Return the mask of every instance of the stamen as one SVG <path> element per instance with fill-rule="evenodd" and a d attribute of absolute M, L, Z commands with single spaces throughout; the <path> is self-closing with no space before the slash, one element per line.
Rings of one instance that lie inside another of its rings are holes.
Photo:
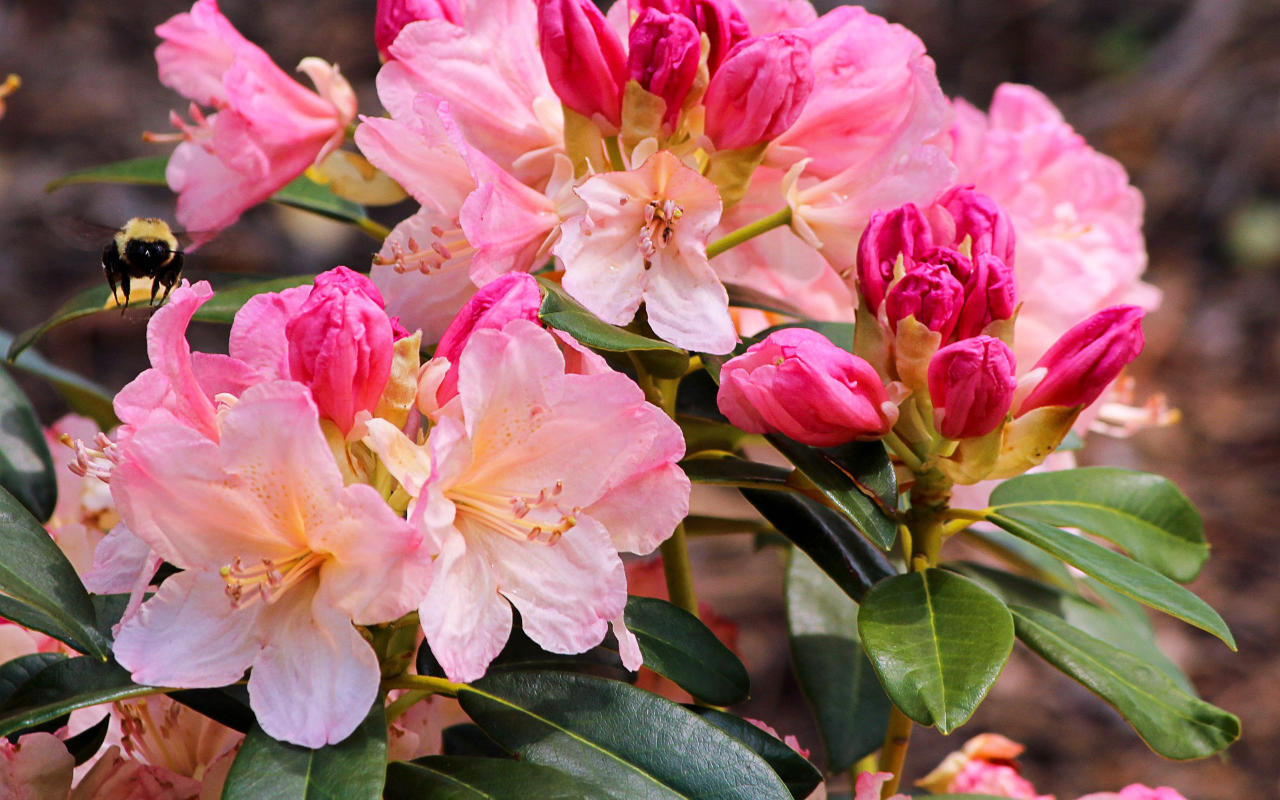
<path fill-rule="evenodd" d="M 120 460 L 119 447 L 100 431 L 93 439 L 94 448 L 87 447 L 82 440 L 72 440 L 68 434 L 61 435 L 58 440 L 75 451 L 76 458 L 67 468 L 74 474 L 81 477 L 94 477 L 108 483 L 111 473 Z"/>
<path fill-rule="evenodd" d="M 374 257 L 374 265 L 392 265 L 397 273 L 419 272 L 423 275 L 468 261 L 476 249 L 470 245 L 461 229 L 459 221 L 454 219 L 452 228 L 446 230 L 439 225 L 431 226 L 430 233 L 433 238 L 424 244 L 411 235 L 402 242 L 395 238 L 388 241 L 390 256 L 380 254 Z"/>
<path fill-rule="evenodd" d="M 563 492 L 563 481 L 557 481 L 554 486 L 540 488 L 536 495 L 506 496 L 471 488 L 456 487 L 448 493 L 457 506 L 459 514 L 517 541 L 544 544 L 554 544 L 566 532 L 576 525 L 575 515 L 579 509 L 563 510 L 555 501 Z M 527 518 L 536 510 L 536 519 Z"/>
<path fill-rule="evenodd" d="M 279 560 L 264 558 L 256 565 L 246 567 L 238 556 L 231 564 L 222 567 L 218 572 L 227 585 L 226 594 L 231 599 L 233 607 L 239 608 L 260 600 L 269 604 L 277 599 L 291 587 L 297 584 L 320 567 L 328 557 L 305 548 Z"/>

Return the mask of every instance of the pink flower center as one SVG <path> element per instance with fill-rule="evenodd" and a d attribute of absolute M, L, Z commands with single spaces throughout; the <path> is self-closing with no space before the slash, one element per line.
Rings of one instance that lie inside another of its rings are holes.
<path fill-rule="evenodd" d="M 652 200 L 645 206 L 644 217 L 645 223 L 639 232 L 639 247 L 646 259 L 645 268 L 650 268 L 649 260 L 656 254 L 659 247 L 665 247 L 674 236 L 675 224 L 684 214 L 684 208 L 670 198 L 664 201 Z"/>
<path fill-rule="evenodd" d="M 425 243 L 410 235 L 406 246 L 395 240 L 390 243 L 391 257 L 374 256 L 374 265 L 392 265 L 396 273 L 418 272 L 425 275 L 469 259 L 475 251 L 460 228 L 460 222 L 455 219 L 451 228 L 447 229 L 437 225 L 430 229 L 431 239 Z"/>
<path fill-rule="evenodd" d="M 259 599 L 268 603 L 275 601 L 289 589 L 317 570 L 328 557 L 303 547 L 289 556 L 276 560 L 263 558 L 258 565 L 247 566 L 238 558 L 231 564 L 221 568 L 220 573 L 227 585 L 226 592 L 235 608 L 243 607 Z"/>
<path fill-rule="evenodd" d="M 516 541 L 551 545 L 576 524 L 577 508 L 566 511 L 559 506 L 558 499 L 563 491 L 563 482 L 557 481 L 550 491 L 543 487 L 536 495 L 506 495 L 470 487 L 456 487 L 447 494 L 455 504 L 459 517 L 466 517 L 479 526 L 496 531 Z"/>

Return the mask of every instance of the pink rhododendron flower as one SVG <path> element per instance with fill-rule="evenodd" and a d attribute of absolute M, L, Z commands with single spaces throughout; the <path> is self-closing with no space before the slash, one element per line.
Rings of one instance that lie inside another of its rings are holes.
<path fill-rule="evenodd" d="M 1019 775 L 1016 760 L 1025 748 L 1020 744 L 998 734 L 982 733 L 966 741 L 961 750 L 953 751 L 923 779 L 917 781 L 917 785 L 926 788 L 932 793 L 971 793 L 1028 800 L 1054 800 L 1053 795 L 1039 795 L 1031 784 Z"/>
<path fill-rule="evenodd" d="M 377 0 L 375 24 L 375 41 L 378 49 L 384 60 L 388 57 L 388 49 L 404 26 L 415 21 L 433 19 L 443 19 L 455 25 L 463 25 L 465 18 L 464 12 L 459 0 Z"/>
<path fill-rule="evenodd" d="M 793 32 L 783 32 L 746 40 L 731 51 L 720 69 L 711 78 L 704 101 L 706 108 L 706 133 L 719 149 L 743 148 L 771 140 L 789 128 L 799 117 L 815 84 L 808 41 Z"/>
<path fill-rule="evenodd" d="M 882 785 L 894 776 L 890 772 L 863 772 L 858 775 L 855 783 L 853 800 L 880 800 Z M 907 795 L 898 793 L 891 796 L 888 800 L 911 800 Z"/>
<path fill-rule="evenodd" d="M 803 328 L 788 328 L 774 332 L 722 366 L 717 406 L 734 425 L 750 433 L 781 433 L 797 441 L 816 446 L 834 446 L 858 439 L 879 438 L 892 427 L 897 418 L 897 407 L 891 402 L 878 374 L 868 362 L 834 345 L 818 332 Z"/>
<path fill-rule="evenodd" d="M 1125 787 L 1118 792 L 1108 792 L 1092 793 L 1078 798 L 1078 800 L 1187 800 L 1182 794 L 1170 787 L 1151 787 L 1135 783 Z"/>
<path fill-rule="evenodd" d="M 1020 415 L 1043 406 L 1089 406 L 1141 351 L 1145 343 L 1140 322 L 1145 312 L 1137 306 L 1115 306 L 1101 311 L 1071 328 L 1036 363 L 1033 372 L 1043 371 L 1043 376 L 1022 400 L 1016 413 Z"/>
<path fill-rule="evenodd" d="M 628 69 L 630 79 L 638 82 L 641 87 L 665 101 L 664 130 L 674 129 L 681 110 L 697 76 L 700 58 L 700 33 L 693 21 L 681 14 L 669 14 L 651 7 L 644 7 L 632 22 L 629 33 Z"/>
<path fill-rule="evenodd" d="M 737 44 L 750 37 L 750 28 L 734 0 L 631 0 L 630 6 L 641 13 L 646 9 L 655 9 L 672 14 L 679 14 L 692 21 L 698 32 L 708 37 L 709 47 L 707 62 L 709 72 L 715 74 L 731 49 Z M 620 0 L 616 6 L 627 6 L 627 0 Z"/>
<path fill-rule="evenodd" d="M 960 99 L 956 103 L 953 158 L 959 170 L 958 179 L 991 197 L 1011 216 L 1017 237 L 1016 266 L 1022 302 L 1014 351 L 1028 364 L 1077 321 L 1106 306 L 1127 302 L 1152 311 L 1159 303 L 1159 291 L 1140 280 L 1148 260 L 1141 230 L 1143 201 L 1119 163 L 1091 148 L 1044 95 L 1031 87 L 1006 84 L 997 89 L 987 116 Z"/>
<path fill-rule="evenodd" d="M 166 172 L 167 184 L 179 195 L 176 217 L 190 231 L 213 232 L 233 223 L 245 209 L 259 203 L 340 145 L 357 108 L 354 92 L 335 67 L 311 57 L 298 64 L 317 87 L 313 93 L 282 72 L 263 51 L 243 38 L 220 13 L 214 0 L 197 0 L 190 13 L 179 14 L 155 30 L 165 41 L 155 51 L 162 82 L 200 104 L 212 106 L 218 111 L 207 119 L 193 104 L 191 125 L 174 118 L 186 138 L 170 158 Z"/>
<path fill-rule="evenodd" d="M 935 411 L 935 425 L 942 435 L 954 439 L 982 436 L 994 430 L 1006 418 L 1017 383 L 1013 352 L 998 338 L 983 335 L 964 339 L 939 349 L 930 360 L 928 371 L 929 392 Z"/>
<path fill-rule="evenodd" d="M 806 26 L 818 17 L 811 0 L 732 0 L 747 24 L 751 33 L 762 35 L 787 29 Z"/>
<path fill-rule="evenodd" d="M 659 150 L 634 170 L 593 175 L 574 191 L 586 202 L 586 212 L 564 223 L 561 240 L 551 251 L 565 264 L 564 289 L 602 320 L 618 325 L 629 323 L 642 301 L 646 304 L 648 322 L 658 336 L 681 347 L 711 353 L 729 353 L 737 339 L 729 313 L 727 293 L 710 266 L 706 254 L 707 238 L 719 219 L 721 205 L 716 186 L 667 152 Z"/>
<path fill-rule="evenodd" d="M 627 55 L 624 46 L 602 14 L 590 0 L 538 0 L 538 33 L 540 50 L 550 84 L 565 106 L 603 126 L 610 135 L 616 133 L 621 123 L 622 90 L 628 78 Z"/>
<path fill-rule="evenodd" d="M 688 509 L 689 481 L 675 463 L 685 452 L 679 428 L 657 408 L 644 402 L 640 388 L 620 373 L 569 375 L 555 337 L 528 320 L 515 319 L 502 328 L 473 331 L 459 358 L 458 396 L 445 407 L 422 447 L 388 424 L 372 419 L 366 441 L 415 500 L 408 517 L 422 530 L 428 550 L 438 553 L 436 578 L 418 610 L 428 644 L 451 681 L 478 679 L 509 637 L 513 605 L 520 611 L 525 633 L 551 652 L 581 652 L 599 643 L 612 621 L 628 668 L 639 668 L 640 654 L 633 637 L 620 624 L 627 588 L 619 552 L 648 553 L 667 538 Z"/>
<path fill-rule="evenodd" d="M 0 796 L 6 800 L 45 800 L 65 798 L 71 788 L 74 759 L 60 740 L 50 733 L 39 732 L 22 735 L 15 744 L 7 739 L 0 740 Z"/>
<path fill-rule="evenodd" d="M 251 666 L 250 703 L 263 729 L 274 737 L 313 748 L 342 740 L 355 729 L 375 700 L 379 679 L 378 659 L 353 625 L 387 622 L 414 608 L 427 589 L 432 567 L 419 552 L 420 534 L 390 509 L 372 486 L 345 485 L 320 428 L 317 410 L 305 387 L 285 380 L 256 384 L 217 414 L 216 440 L 175 421 L 159 419 L 140 426 L 120 447 L 119 463 L 111 474 L 111 491 L 126 525 L 161 557 L 185 570 L 165 580 L 157 593 L 120 627 L 114 654 L 140 684 L 210 688 L 234 682 Z"/>

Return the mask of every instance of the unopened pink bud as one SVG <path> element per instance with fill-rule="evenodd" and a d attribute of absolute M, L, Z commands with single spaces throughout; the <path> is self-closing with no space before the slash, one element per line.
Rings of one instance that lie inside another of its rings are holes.
<path fill-rule="evenodd" d="M 390 376 L 393 354 L 393 327 L 383 308 L 382 297 L 369 279 L 343 266 L 317 276 L 311 294 L 285 326 L 291 378 L 309 386 L 321 416 L 334 422 L 345 433 L 350 430 L 358 412 L 375 408 Z"/>
<path fill-rule="evenodd" d="M 943 341 L 948 340 L 956 326 L 961 309 L 965 302 L 965 289 L 946 264 L 921 264 L 909 272 L 888 291 L 884 303 L 886 316 L 892 330 L 896 333 L 899 320 L 911 316 L 931 330 L 939 332 Z"/>
<path fill-rule="evenodd" d="M 971 242 L 970 254 L 973 258 L 980 254 L 992 254 L 1011 267 L 1014 266 L 1015 236 L 1012 222 L 995 201 L 985 194 L 978 192 L 971 186 L 952 187 L 935 203 L 949 212 L 954 225 L 954 245 L 959 246 L 967 236 Z"/>
<path fill-rule="evenodd" d="M 978 335 L 993 321 L 1009 319 L 1013 315 L 1016 305 L 1016 285 L 1013 269 L 995 255 L 979 254 L 972 259 L 970 273 L 964 281 L 965 299 L 955 330 L 956 339 L 962 339 Z"/>
<path fill-rule="evenodd" d="M 1017 384 L 1015 361 L 1012 351 L 999 339 L 985 335 L 961 340 L 938 350 L 930 362 L 928 372 L 929 394 L 935 409 L 935 419 L 939 433 L 951 440 L 983 436 L 994 430 L 1006 416 Z"/>
<path fill-rule="evenodd" d="M 666 104 L 664 126 L 674 128 L 683 105 L 697 76 L 701 46 L 700 34 L 693 21 L 682 15 L 666 13 L 654 8 L 643 8 L 630 27 L 628 63 L 630 77 L 648 91 L 663 98 Z"/>
<path fill-rule="evenodd" d="M 441 406 L 457 394 L 458 366 L 462 351 L 472 335 L 478 330 L 493 329 L 500 330 L 513 320 L 522 319 L 537 322 L 541 298 L 536 279 L 526 273 L 515 272 L 505 274 L 485 285 L 462 307 L 444 332 L 435 351 L 435 357 L 448 359 L 450 366 L 437 391 L 437 401 Z"/>
<path fill-rule="evenodd" d="M 456 25 L 462 25 L 464 21 L 463 11 L 457 0 L 377 0 L 375 27 L 375 39 L 378 50 L 384 58 L 388 58 L 388 50 L 403 27 L 412 22 L 422 20 L 441 19 Z"/>
<path fill-rule="evenodd" d="M 1020 415 L 1036 408 L 1048 406 L 1086 406 L 1092 403 L 1119 374 L 1142 350 L 1145 342 L 1140 322 L 1145 313 L 1142 308 L 1130 304 L 1106 308 L 1068 330 L 1038 361 L 1034 369 L 1044 368 L 1048 372 L 1022 402 L 1017 412 Z"/>
<path fill-rule="evenodd" d="M 747 40 L 738 45 L 728 54 L 720 68 L 711 78 L 704 101 L 706 108 L 706 133 L 719 149 L 737 149 L 768 141 L 782 134 L 798 119 L 813 88 L 814 79 L 809 42 L 798 35 L 785 31 Z"/>
<path fill-rule="evenodd" d="M 590 0 L 538 0 L 539 46 L 550 84 L 565 106 L 587 117 L 605 121 L 614 128 L 606 134 L 613 135 L 621 123 L 621 101 L 623 89 L 628 79 L 627 56 L 622 43 L 603 15 Z"/>
<path fill-rule="evenodd" d="M 916 258 L 932 248 L 933 242 L 930 226 L 918 207 L 910 202 L 893 210 L 873 214 L 859 241 L 856 272 L 859 292 L 872 313 L 878 312 L 883 301 L 888 284 L 892 281 L 896 261 L 901 254 L 908 270 L 916 263 Z"/>
<path fill-rule="evenodd" d="M 802 328 L 788 328 L 773 333 L 723 365 L 717 405 L 733 424 L 749 433 L 780 433 L 798 441 L 815 446 L 834 446 L 858 439 L 873 439 L 884 435 L 897 420 L 898 412 L 874 368 L 862 359 L 834 345 L 818 332 Z"/>
<path fill-rule="evenodd" d="M 741 11 L 732 0 L 631 0 L 632 10 L 652 8 L 669 13 L 678 13 L 690 19 L 696 26 L 699 32 L 707 35 L 710 45 L 708 56 L 708 67 L 711 74 L 716 72 L 731 49 L 740 42 L 750 37 L 750 28 Z"/>

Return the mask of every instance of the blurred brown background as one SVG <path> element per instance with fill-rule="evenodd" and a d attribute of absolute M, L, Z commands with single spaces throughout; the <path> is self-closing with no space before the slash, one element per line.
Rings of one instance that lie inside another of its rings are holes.
<path fill-rule="evenodd" d="M 1280 744 L 1280 527 L 1280 327 L 1276 325 L 1280 262 L 1280 3 L 1273 0 L 1142 0 L 1010 0 L 998 3 L 951 0 L 886 0 L 867 7 L 915 30 L 936 60 L 944 89 L 984 107 L 1003 81 L 1029 82 L 1046 92 L 1093 145 L 1121 160 L 1147 199 L 1148 279 L 1165 290 L 1165 307 L 1147 319 L 1148 347 L 1134 369 L 1141 395 L 1162 389 L 1184 413 L 1183 424 L 1121 441 L 1093 438 L 1085 460 L 1158 471 L 1176 480 L 1201 508 L 1215 553 L 1194 588 L 1225 615 L 1241 647 L 1236 655 L 1210 637 L 1167 619 L 1156 620 L 1165 649 L 1186 669 L 1205 698 L 1242 716 L 1245 737 L 1220 758 L 1178 765 L 1153 756 L 1113 711 L 1021 649 L 971 723 L 950 738 L 918 730 L 908 762 L 909 778 L 917 777 L 972 733 L 995 729 L 1027 744 L 1026 773 L 1040 789 L 1064 799 L 1137 781 L 1176 786 L 1190 799 L 1280 797 L 1280 773 L 1271 754 Z M 152 27 L 189 6 L 175 0 L 0 0 L 0 73 L 17 72 L 25 81 L 0 125 L 0 328 L 17 332 L 47 317 L 65 299 L 102 278 L 96 253 L 70 247 L 44 221 L 68 215 L 113 226 L 139 213 L 172 217 L 172 199 L 165 190 L 101 185 L 43 193 L 46 182 L 78 168 L 166 150 L 140 141 L 141 130 L 168 132 L 167 112 L 183 103 L 155 80 Z M 743 648 L 755 675 L 756 696 L 744 711 L 819 745 L 802 703 L 788 686 L 777 559 L 741 543 L 700 543 L 700 590 L 743 628 Z M 269 3 L 223 0 L 221 7 L 242 32 L 287 67 L 310 54 L 338 62 L 356 87 L 364 113 L 380 113 L 372 83 L 378 64 L 372 43 L 373 0 L 319 0 Z M 376 243 L 343 226 L 282 209 L 258 207 L 187 263 L 190 278 L 211 270 L 268 273 L 317 271 L 339 263 L 366 264 Z M 116 389 L 145 365 L 143 313 L 82 320 L 52 333 L 39 348 L 54 360 Z M 38 382 L 22 380 L 47 423 L 64 411 L 57 397 Z M 226 333 L 214 330 L 199 345 L 212 350 Z"/>

